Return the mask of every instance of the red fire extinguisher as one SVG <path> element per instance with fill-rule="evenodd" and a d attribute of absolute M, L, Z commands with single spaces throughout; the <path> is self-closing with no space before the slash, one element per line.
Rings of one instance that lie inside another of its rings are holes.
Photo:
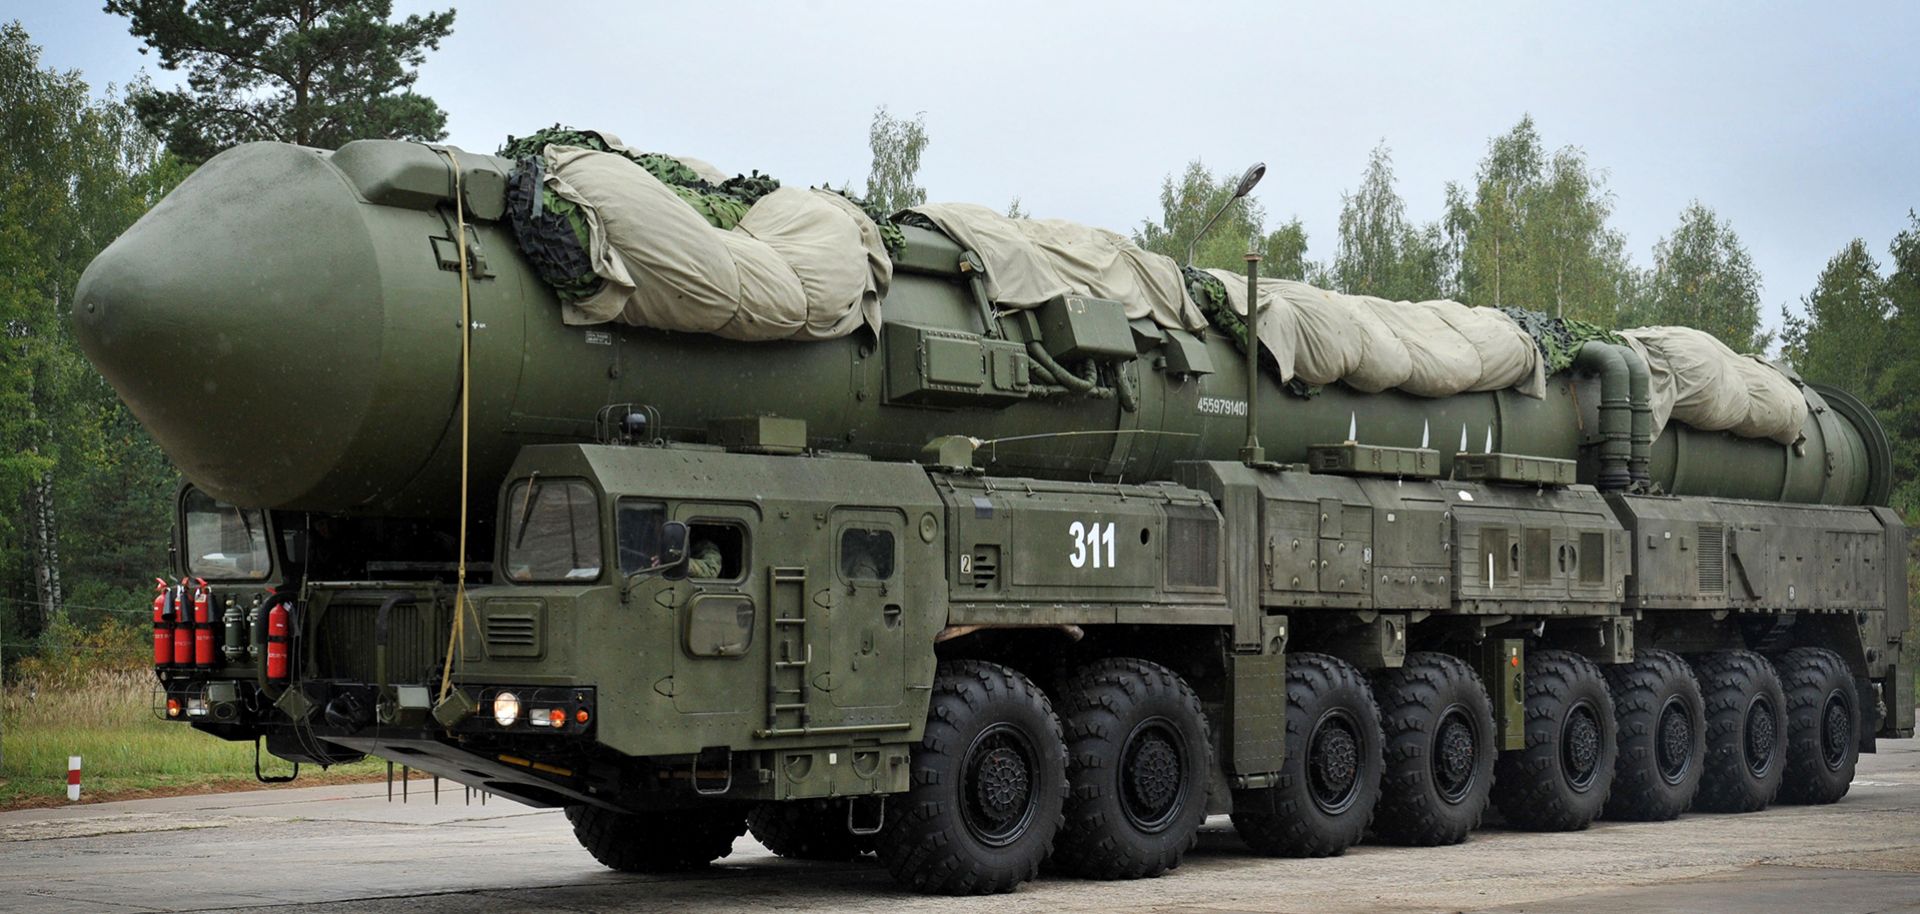
<path fill-rule="evenodd" d="M 210 587 L 205 580 L 196 578 L 196 588 L 193 605 L 194 662 L 196 667 L 203 670 L 211 670 L 214 664 L 214 640 L 211 607 L 212 596 Z"/>
<path fill-rule="evenodd" d="M 268 681 L 286 682 L 289 672 L 289 647 L 290 613 L 288 602 L 291 596 L 269 596 L 272 602 L 268 610 L 267 623 L 267 645 L 266 664 Z"/>
<path fill-rule="evenodd" d="M 173 622 L 171 602 L 169 598 L 169 588 L 164 578 L 156 578 L 156 595 L 153 601 L 153 618 L 154 664 L 157 669 L 163 669 L 171 663 L 172 657 Z"/>
<path fill-rule="evenodd" d="M 172 666 L 183 669 L 193 666 L 193 645 L 190 596 L 187 590 L 187 579 L 182 577 L 172 589 L 174 626 Z"/>

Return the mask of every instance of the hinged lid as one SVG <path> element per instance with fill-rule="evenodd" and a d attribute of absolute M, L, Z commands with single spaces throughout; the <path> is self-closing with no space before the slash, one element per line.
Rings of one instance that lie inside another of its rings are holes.
<path fill-rule="evenodd" d="M 1308 466 L 1312 472 L 1343 475 L 1365 476 L 1435 478 L 1440 474 L 1438 451 L 1427 448 L 1406 448 L 1366 445 L 1350 441 L 1338 444 L 1313 445 L 1308 448 Z"/>
<path fill-rule="evenodd" d="M 1574 461 L 1525 455 L 1502 453 L 1456 454 L 1454 465 L 1456 479 L 1544 486 L 1568 486 L 1576 483 L 1576 465 Z"/>

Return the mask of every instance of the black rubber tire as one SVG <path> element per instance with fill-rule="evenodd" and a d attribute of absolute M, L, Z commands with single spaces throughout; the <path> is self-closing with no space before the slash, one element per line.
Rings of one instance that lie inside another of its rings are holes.
<path fill-rule="evenodd" d="M 1610 819 L 1641 821 L 1672 820 L 1690 807 L 1698 790 L 1706 757 L 1706 724 L 1704 702 L 1692 669 L 1676 654 L 1658 649 L 1639 649 L 1634 662 L 1606 666 L 1605 673 L 1614 701 L 1619 747 L 1611 793 L 1603 812 Z"/>
<path fill-rule="evenodd" d="M 917 891 L 953 895 L 972 895 L 1007 892 L 1034 878 L 1050 853 L 1062 822 L 1067 789 L 1066 754 L 1059 724 L 1045 695 L 1026 676 L 1006 667 L 978 660 L 942 661 L 933 687 L 927 725 L 920 745 L 913 751 L 909 792 L 890 799 L 888 823 L 879 843 L 879 854 L 898 883 Z M 983 785 L 974 775 L 988 765 L 997 780 Z M 1005 808 L 990 807 L 997 798 Z"/>
<path fill-rule="evenodd" d="M 1700 787 L 1692 808 L 1700 811 L 1733 813 L 1758 811 L 1769 805 L 1779 793 L 1786 765 L 1785 698 L 1773 666 L 1761 655 L 1743 649 L 1707 654 L 1693 659 L 1693 669 L 1703 691 L 1707 724 L 1707 754 Z"/>
<path fill-rule="evenodd" d="M 1373 688 L 1385 731 L 1384 775 L 1373 827 L 1374 837 L 1381 842 L 1412 846 L 1438 846 L 1460 843 L 1479 823 L 1488 803 L 1498 751 L 1491 703 L 1481 679 L 1466 662 L 1444 653 L 1410 653 L 1400 668 L 1376 672 Z"/>
<path fill-rule="evenodd" d="M 756 840 L 778 856 L 793 859 L 829 861 L 845 861 L 873 848 L 872 837 L 855 835 L 849 830 L 848 809 L 845 801 L 804 800 L 800 801 L 762 803 L 749 811 L 746 821 L 750 832 Z"/>
<path fill-rule="evenodd" d="M 1603 809 L 1613 776 L 1617 750 L 1614 705 L 1598 665 L 1581 654 L 1561 650 L 1530 650 L 1526 662 L 1525 712 L 1526 748 L 1503 752 L 1496 765 L 1492 801 L 1510 827 L 1538 831 L 1573 831 L 1587 828 Z"/>
<path fill-rule="evenodd" d="M 1337 855 L 1362 840 L 1379 801 L 1384 742 L 1377 708 L 1365 675 L 1351 664 L 1325 654 L 1301 653 L 1288 656 L 1285 758 L 1277 783 L 1269 788 L 1235 790 L 1231 821 L 1251 850 L 1270 856 L 1320 857 Z"/>
<path fill-rule="evenodd" d="M 643 814 L 622 813 L 594 806 L 576 805 L 565 808 L 576 838 L 601 864 L 621 872 L 646 873 L 673 872 L 701 868 L 731 853 L 734 840 L 746 831 L 744 811 L 732 806 L 651 811 Z"/>
<path fill-rule="evenodd" d="M 1774 661 L 1784 691 L 1787 726 L 1786 767 L 1777 801 L 1801 804 L 1830 804 L 1846 796 L 1856 771 L 1862 715 L 1858 693 L 1847 664 L 1836 652 L 1825 648 L 1806 647 L 1789 650 Z"/>
<path fill-rule="evenodd" d="M 1065 872 L 1094 879 L 1154 878 L 1179 865 L 1184 854 L 1194 846 L 1206 813 L 1209 779 L 1213 764 L 1208 727 L 1198 697 L 1183 679 L 1167 668 L 1139 659 L 1113 658 L 1080 669 L 1056 691 L 1067 743 L 1069 792 L 1065 808 L 1065 823 L 1056 843 L 1052 862 Z"/>

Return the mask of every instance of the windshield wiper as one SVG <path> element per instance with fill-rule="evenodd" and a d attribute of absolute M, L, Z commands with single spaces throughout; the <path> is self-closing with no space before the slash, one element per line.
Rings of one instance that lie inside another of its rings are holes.
<path fill-rule="evenodd" d="M 526 495 L 519 515 L 518 528 L 513 545 L 516 549 L 521 546 L 526 535 L 537 492 L 540 485 L 538 471 L 534 471 L 529 477 Z"/>

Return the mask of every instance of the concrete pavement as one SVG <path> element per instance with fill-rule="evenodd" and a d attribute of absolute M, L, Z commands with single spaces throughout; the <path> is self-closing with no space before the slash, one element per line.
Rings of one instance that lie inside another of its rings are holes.
<path fill-rule="evenodd" d="M 1546 835 L 1485 828 L 1463 845 L 1429 850 L 1363 846 L 1333 860 L 1277 860 L 1250 856 L 1223 818 L 1210 821 L 1188 863 L 1162 879 L 1109 884 L 1048 876 L 1010 896 L 979 899 L 927 898 L 901 893 L 875 861 L 823 864 L 782 861 L 746 837 L 710 871 L 674 876 L 632 876 L 604 870 L 575 844 L 563 815 L 502 802 L 466 805 L 461 787 L 445 788 L 436 807 L 421 781 L 413 782 L 410 804 L 387 803 L 385 785 L 353 785 L 147 800 L 0 813 L 0 911 L 39 914 L 74 912 L 261 910 L 490 914 L 494 912 L 757 911 L 781 910 L 989 912 L 1007 914 L 1129 910 L 1182 912 L 1559 911 L 1920 912 L 1920 744 L 1883 741 L 1881 754 L 1863 757 L 1852 793 L 1834 807 L 1779 807 L 1747 816 L 1690 815 L 1669 823 L 1601 823 L 1586 832 Z"/>

